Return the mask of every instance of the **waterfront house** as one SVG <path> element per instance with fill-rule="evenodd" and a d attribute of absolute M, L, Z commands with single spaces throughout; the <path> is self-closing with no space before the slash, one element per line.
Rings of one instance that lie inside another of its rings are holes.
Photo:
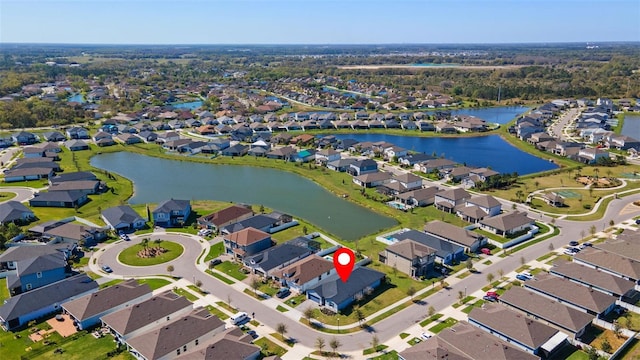
<path fill-rule="evenodd" d="M 402 167 L 403 166 L 408 167 L 412 167 L 417 164 L 420 163 L 430 160 L 435 159 L 433 156 L 422 153 L 410 153 L 399 158 L 398 160 Z"/>
<path fill-rule="evenodd" d="M 19 202 L 11 200 L 0 204 L 0 225 L 6 225 L 10 223 L 14 223 L 20 225 L 28 223 L 36 218 L 32 210 L 31 210 Z"/>
<path fill-rule="evenodd" d="M 131 279 L 103 289 L 91 294 L 86 295 L 70 301 L 66 302 L 61 305 L 65 313 L 69 314 L 73 320 L 75 326 L 80 330 L 87 329 L 99 324 L 101 317 L 145 300 L 151 298 L 152 292 L 148 284 L 139 284 L 136 279 Z"/>
<path fill-rule="evenodd" d="M 414 278 L 426 276 L 433 270 L 436 256 L 436 250 L 411 239 L 406 239 L 387 246 L 384 251 L 379 253 L 379 261 L 400 271 Z"/>
<path fill-rule="evenodd" d="M 533 226 L 535 221 L 527 216 L 524 212 L 514 211 L 483 219 L 479 223 L 481 229 L 487 231 L 503 236 L 511 236 L 517 233 L 525 231 L 529 229 Z"/>
<path fill-rule="evenodd" d="M 82 171 L 78 172 L 66 172 L 49 178 L 49 185 L 59 184 L 64 182 L 83 181 L 87 181 L 91 180 L 96 181 L 98 180 L 95 174 L 91 172 L 87 171 Z"/>
<path fill-rule="evenodd" d="M 69 270 L 66 257 L 63 253 L 57 251 L 53 253 L 44 254 L 15 261 L 15 271 L 7 274 L 6 286 L 11 296 L 23 293 L 52 283 L 63 279 L 68 276 Z"/>
<path fill-rule="evenodd" d="M 224 242 L 225 252 L 232 255 L 239 260 L 243 260 L 247 256 L 254 255 L 271 247 L 273 243 L 270 234 L 260 230 L 251 227 L 247 227 L 239 231 L 224 235 Z"/>
<path fill-rule="evenodd" d="M 436 171 L 440 171 L 452 169 L 458 164 L 448 159 L 444 159 L 440 158 L 438 159 L 432 159 L 417 163 L 414 166 L 414 170 L 419 171 L 423 173 L 431 173 Z"/>
<path fill-rule="evenodd" d="M 158 135 L 154 132 L 146 130 L 142 131 L 135 136 L 138 136 L 143 142 L 148 143 L 154 143 L 158 139 Z"/>
<path fill-rule="evenodd" d="M 88 202 L 88 197 L 85 192 L 78 190 L 67 190 L 65 191 L 53 191 L 43 192 L 35 194 L 33 198 L 28 201 L 31 207 L 55 207 L 76 208 L 81 206 Z"/>
<path fill-rule="evenodd" d="M 70 151 L 74 151 L 89 150 L 89 145 L 85 142 L 82 140 L 69 140 L 64 143 L 64 144 Z"/>
<path fill-rule="evenodd" d="M 254 213 L 250 207 L 251 206 L 234 205 L 201 217 L 197 219 L 198 224 L 202 227 L 210 229 L 217 233 L 220 228 L 252 217 Z"/>
<path fill-rule="evenodd" d="M 280 159 L 284 160 L 289 161 L 291 157 L 296 156 L 294 155 L 298 152 L 294 148 L 289 146 L 284 146 L 286 147 L 274 148 L 266 154 L 267 159 L 268 158 L 275 159 Z"/>
<path fill-rule="evenodd" d="M 623 135 L 614 135 L 609 138 L 608 145 L 610 148 L 614 148 L 620 150 L 627 150 L 631 149 L 640 150 L 640 141 L 636 139 L 629 136 Z"/>
<path fill-rule="evenodd" d="M 187 221 L 191 212 L 191 205 L 189 200 L 183 200 L 172 199 L 161 202 L 152 212 L 153 220 L 155 226 L 166 227 L 174 227 L 183 226 Z"/>
<path fill-rule="evenodd" d="M 94 292 L 98 290 L 98 284 L 85 274 L 79 274 L 52 283 L 27 292 L 16 295 L 6 299 L 4 303 L 0 308 L 0 325 L 7 331 L 12 331 L 27 325 L 30 321 L 40 319 L 46 316 L 61 311 L 60 304 Z"/>
<path fill-rule="evenodd" d="M 522 312 L 532 319 L 543 320 L 553 325 L 577 339 L 581 337 L 590 326 L 595 316 L 584 311 L 557 301 L 554 299 L 526 289 L 522 287 L 514 286 L 501 295 L 499 299 L 500 303 L 507 305 Z"/>
<path fill-rule="evenodd" d="M 467 191 L 461 188 L 453 188 L 448 190 L 440 192 L 435 195 L 435 205 L 437 209 L 451 213 L 455 211 L 456 206 L 464 204 L 471 196 Z"/>
<path fill-rule="evenodd" d="M 137 212 L 127 205 L 123 205 L 121 206 L 112 207 L 102 211 L 101 217 L 110 229 L 117 231 L 127 231 L 140 229 L 146 226 L 146 220 L 141 217 Z"/>
<path fill-rule="evenodd" d="M 51 167 L 33 167 L 27 168 L 15 167 L 5 171 L 4 174 L 4 181 L 7 182 L 28 181 L 31 180 L 46 179 L 51 177 L 55 173 Z"/>
<path fill-rule="evenodd" d="M 251 227 L 265 232 L 271 232 L 272 229 L 282 224 L 280 220 L 270 216 L 262 214 L 257 214 L 245 219 L 238 221 L 232 223 L 227 225 L 222 226 L 219 228 L 222 233 L 228 234 L 239 231 L 243 229 Z"/>
<path fill-rule="evenodd" d="M 93 139 L 96 143 L 101 140 L 113 140 L 113 139 L 112 135 L 108 133 L 103 131 L 98 131 L 93 137 Z"/>
<path fill-rule="evenodd" d="M 344 159 L 341 159 L 329 162 L 326 165 L 328 169 L 335 171 L 342 172 L 346 172 L 356 160 L 355 158 L 348 158 Z"/>
<path fill-rule="evenodd" d="M 425 233 L 463 247 L 466 252 L 477 252 L 479 249 L 487 244 L 487 238 L 479 234 L 454 225 L 437 220 L 434 220 L 425 224 L 424 229 Z"/>
<path fill-rule="evenodd" d="M 403 241 L 407 239 L 413 240 L 435 250 L 436 259 L 440 261 L 443 264 L 450 264 L 464 259 L 464 247 L 455 244 L 438 237 L 415 230 L 409 230 L 397 233 L 393 235 L 393 238 L 398 241 Z"/>
<path fill-rule="evenodd" d="M 142 142 L 142 139 L 136 134 L 127 133 L 123 133 L 116 136 L 116 139 L 124 144 L 129 145 L 138 143 Z"/>
<path fill-rule="evenodd" d="M 191 312 L 193 308 L 193 304 L 184 297 L 176 294 L 170 289 L 151 298 L 131 306 L 128 306 L 120 310 L 101 317 L 102 326 L 107 327 L 114 337 L 117 342 L 123 342 L 132 337 L 139 335 L 155 328 L 171 322 Z"/>
<path fill-rule="evenodd" d="M 499 304 L 487 303 L 481 307 L 476 307 L 472 309 L 468 316 L 469 323 L 529 353 L 547 358 L 553 355 L 557 350 L 565 345 L 568 335 L 550 326 L 538 321 L 528 318 L 517 312 Z"/>
<path fill-rule="evenodd" d="M 361 175 L 353 177 L 352 180 L 357 185 L 368 188 L 377 187 L 381 185 L 386 184 L 390 182 L 393 176 L 391 173 L 383 172 L 372 172 Z"/>
<path fill-rule="evenodd" d="M 36 135 L 32 133 L 24 131 L 19 132 L 12 135 L 12 139 L 16 144 L 21 145 L 30 145 L 39 142 L 39 137 Z"/>
<path fill-rule="evenodd" d="M 90 139 L 89 131 L 86 129 L 82 127 L 72 127 L 66 130 L 66 134 L 69 139 Z"/>
<path fill-rule="evenodd" d="M 443 190 L 434 186 L 412 190 L 396 195 L 396 199 L 406 205 L 411 206 L 418 206 L 422 207 L 434 204 L 435 198 L 435 194 Z"/>
<path fill-rule="evenodd" d="M 252 271 L 252 273 L 257 274 L 265 278 L 275 278 L 280 269 L 312 254 L 312 252 L 309 248 L 288 243 L 284 243 L 267 249 L 251 256 L 245 256 L 243 260 L 244 265 Z"/>
<path fill-rule="evenodd" d="M 328 149 L 323 149 L 319 151 L 315 154 L 316 163 L 324 165 L 330 162 L 337 161 L 335 160 L 340 160 L 341 156 L 341 153 L 337 151 L 330 148 L 326 148 Z"/>
<path fill-rule="evenodd" d="M 221 150 L 221 155 L 226 156 L 238 156 L 238 157 L 246 155 L 249 150 L 249 146 L 243 145 L 239 143 Z"/>
<path fill-rule="evenodd" d="M 335 268 L 332 262 L 325 259 L 317 255 L 313 254 L 312 255 L 302 258 L 275 271 L 274 275 L 283 285 L 300 294 L 305 293 L 308 289 L 313 287 L 320 281 L 335 272 Z"/>
<path fill-rule="evenodd" d="M 385 278 L 385 274 L 381 272 L 363 267 L 356 267 L 352 272 L 346 282 L 343 282 L 337 274 L 330 275 L 313 287 L 308 289 L 307 294 L 308 299 L 330 309 L 335 312 L 337 312 L 351 305 L 357 298 L 373 292 L 376 288 L 382 284 Z"/>

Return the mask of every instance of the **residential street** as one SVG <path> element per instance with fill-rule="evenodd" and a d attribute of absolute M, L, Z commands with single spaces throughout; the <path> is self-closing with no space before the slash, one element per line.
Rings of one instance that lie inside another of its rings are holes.
<path fill-rule="evenodd" d="M 260 302 L 242 292 L 244 286 L 239 283 L 229 286 L 201 271 L 207 266 L 203 264 L 195 265 L 196 260 L 208 243 L 199 241 L 199 237 L 191 235 L 171 233 L 155 233 L 142 236 L 134 236 L 130 242 L 120 242 L 108 245 L 94 255 L 99 259 L 96 264 L 90 261 L 92 271 L 103 274 L 98 268 L 104 264 L 111 266 L 114 272 L 110 277 L 124 277 L 166 274 L 167 265 L 172 264 L 176 268 L 173 274 L 191 282 L 202 281 L 204 289 L 210 292 L 213 297 L 225 302 L 231 297 L 232 306 L 249 313 L 256 312 L 256 320 L 273 329 L 281 322 L 286 322 L 288 329 L 288 334 L 302 345 L 310 349 L 314 348 L 315 339 L 319 336 L 329 339 L 334 335 L 318 332 L 298 322 L 300 314 L 298 310 L 282 313 L 274 309 L 277 299 L 270 299 Z M 561 230 L 560 235 L 541 242 L 502 259 L 494 255 L 491 260 L 499 260 L 488 266 L 478 264 L 479 274 L 460 279 L 453 277 L 448 278 L 450 289 L 441 291 L 425 299 L 424 303 L 414 305 L 374 325 L 369 331 L 374 332 L 383 343 L 389 340 L 426 317 L 428 307 L 433 306 L 438 312 L 451 305 L 457 298 L 458 291 L 474 292 L 486 285 L 486 273 L 496 274 L 500 268 L 506 274 L 521 266 L 521 258 L 528 262 L 548 253 L 550 242 L 556 249 L 566 245 L 569 241 L 579 239 L 581 230 L 588 234 L 589 228 L 594 224 L 599 232 L 612 220 L 617 223 L 640 215 L 640 208 L 631 203 L 640 199 L 640 193 L 617 200 L 612 200 L 605 215 L 602 220 L 581 222 L 561 220 L 556 220 L 556 224 Z M 161 238 L 182 243 L 186 251 L 177 259 L 165 264 L 147 267 L 131 267 L 118 263 L 117 255 L 123 248 L 140 241 L 142 237 Z M 348 352 L 369 347 L 373 335 L 365 330 L 357 333 L 346 335 L 337 335 L 342 343 L 341 352 Z M 545 214 L 542 220 L 551 220 Z"/>

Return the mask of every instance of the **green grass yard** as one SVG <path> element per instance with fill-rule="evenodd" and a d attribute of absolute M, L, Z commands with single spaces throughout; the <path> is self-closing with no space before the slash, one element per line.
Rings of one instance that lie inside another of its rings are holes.
<path fill-rule="evenodd" d="M 145 248 L 140 244 L 133 245 L 120 252 L 117 259 L 124 264 L 132 266 L 147 266 L 161 264 L 175 259 L 183 253 L 184 247 L 179 243 L 168 241 L 162 241 L 159 243 L 153 242 L 149 242 L 148 247 L 151 248 L 159 247 L 167 250 L 166 252 L 154 257 L 144 258 L 138 255 Z"/>
<path fill-rule="evenodd" d="M 240 281 L 241 281 L 247 278 L 247 275 L 240 271 L 241 267 L 239 264 L 228 261 L 225 261 L 215 266 L 215 269 Z"/>

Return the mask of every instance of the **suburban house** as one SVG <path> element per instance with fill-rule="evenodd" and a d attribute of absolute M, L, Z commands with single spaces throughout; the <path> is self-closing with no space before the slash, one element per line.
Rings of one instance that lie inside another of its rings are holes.
<path fill-rule="evenodd" d="M 509 306 L 522 312 L 536 320 L 543 320 L 567 333 L 572 335 L 576 339 L 580 338 L 591 324 L 595 316 L 587 313 L 574 307 L 559 302 L 552 298 L 547 297 L 518 286 L 513 286 L 498 298 L 501 303 Z"/>
<path fill-rule="evenodd" d="M 6 277 L 6 286 L 12 296 L 26 292 L 62 280 L 68 275 L 70 271 L 65 254 L 57 251 L 54 253 L 45 254 L 15 261 L 15 272 L 8 273 Z"/>
<path fill-rule="evenodd" d="M 221 155 L 226 156 L 243 156 L 247 154 L 249 150 L 249 146 L 243 145 L 239 143 L 221 150 Z"/>
<path fill-rule="evenodd" d="M 341 159 L 333 161 L 328 162 L 326 165 L 328 169 L 335 171 L 342 172 L 346 172 L 356 160 L 357 159 L 351 158 L 344 158 L 346 159 Z"/>
<path fill-rule="evenodd" d="M 617 296 L 621 301 L 624 296 L 632 297 L 635 286 L 635 282 L 614 275 L 607 272 L 596 269 L 573 262 L 564 261 L 554 263 L 554 266 L 548 271 L 552 274 L 591 288 L 612 296 Z"/>
<path fill-rule="evenodd" d="M 375 171 L 377 172 L 369 172 L 358 176 L 354 176 L 352 179 L 353 182 L 358 185 L 366 188 L 377 187 L 381 185 L 386 184 L 390 182 L 393 176 L 391 173 L 385 172 L 381 172 Z"/>
<path fill-rule="evenodd" d="M 229 207 L 198 218 L 197 221 L 199 226 L 218 232 L 220 228 L 252 217 L 254 214 L 250 206 L 233 205 Z"/>
<path fill-rule="evenodd" d="M 435 194 L 435 205 L 439 210 L 444 211 L 451 213 L 455 212 L 455 207 L 459 205 L 463 205 L 466 201 L 471 198 L 471 194 L 464 189 L 460 188 L 455 188 L 444 191 Z"/>
<path fill-rule="evenodd" d="M 539 360 L 540 357 L 524 351 L 512 345 L 501 339 L 481 330 L 465 321 L 461 321 L 451 327 L 446 328 L 434 336 L 403 351 L 399 355 L 399 359 L 406 360 L 444 359 L 457 360 Z"/>
<path fill-rule="evenodd" d="M 70 151 L 74 151 L 89 150 L 89 146 L 85 141 L 81 140 L 71 139 L 73 140 L 66 140 L 64 144 Z"/>
<path fill-rule="evenodd" d="M 57 142 L 66 140 L 66 137 L 61 133 L 57 131 L 53 131 L 49 132 L 44 132 L 42 135 L 44 139 L 48 142 Z"/>
<path fill-rule="evenodd" d="M 224 236 L 225 253 L 234 255 L 234 257 L 240 260 L 244 260 L 244 257 L 253 255 L 267 249 L 272 246 L 271 235 L 260 230 L 250 227 L 235 232 Z"/>
<path fill-rule="evenodd" d="M 243 260 L 244 265 L 250 269 L 254 274 L 258 274 L 266 278 L 271 278 L 275 277 L 280 269 L 312 254 L 312 252 L 309 248 L 288 243 L 284 243 L 273 247 L 251 256 L 245 256 Z"/>
<path fill-rule="evenodd" d="M 578 151 L 577 159 L 581 162 L 588 164 L 594 164 L 598 163 L 599 159 L 610 159 L 610 155 L 608 151 L 603 150 L 599 148 L 583 148 Z"/>
<path fill-rule="evenodd" d="M 78 245 L 93 246 L 107 237 L 106 229 L 93 227 L 87 225 L 70 222 L 56 221 L 51 221 L 39 224 L 29 229 L 30 232 L 35 233 L 43 237 L 48 238 L 55 242 L 59 242 L 72 243 Z"/>
<path fill-rule="evenodd" d="M 574 255 L 574 262 L 596 269 L 605 271 L 617 276 L 636 282 L 640 281 L 640 263 L 637 259 L 633 259 L 616 253 L 599 249 L 585 249 Z"/>
<path fill-rule="evenodd" d="M 181 317 L 189 313 L 193 308 L 193 304 L 184 297 L 177 295 L 173 291 L 168 290 L 149 299 L 106 315 L 101 318 L 102 326 L 107 327 L 114 336 L 117 342 L 123 342 L 130 338 L 146 332 L 160 325 L 161 326 Z"/>
<path fill-rule="evenodd" d="M 49 178 L 49 184 L 52 185 L 65 182 L 84 181 L 98 181 L 96 175 L 91 172 L 85 171 L 79 172 L 67 172 L 53 176 L 53 177 Z"/>
<path fill-rule="evenodd" d="M 12 140 L 19 145 L 30 145 L 39 142 L 39 140 L 38 136 L 32 133 L 24 131 L 19 132 L 12 135 Z"/>
<path fill-rule="evenodd" d="M 210 340 L 203 342 L 204 344 L 197 347 L 192 351 L 177 357 L 176 360 L 205 360 L 222 359 L 255 360 L 259 359 L 261 354 L 261 347 L 252 344 L 253 340 L 251 335 L 244 333 L 239 327 L 233 327 L 217 334 Z M 278 360 L 279 356 L 274 356 L 263 359 L 272 360 Z"/>
<path fill-rule="evenodd" d="M 130 338 L 126 340 L 126 345 L 128 349 L 136 359 L 157 360 L 164 360 L 173 359 L 180 355 L 194 350 L 197 346 L 210 340 L 217 334 L 222 333 L 225 329 L 225 323 L 217 317 L 210 314 L 208 310 L 204 308 L 196 308 L 190 313 L 180 318 L 149 331 Z"/>
<path fill-rule="evenodd" d="M 498 215 L 501 213 L 501 203 L 497 199 L 490 195 L 478 195 L 470 198 L 465 201 L 465 207 L 470 207 L 474 206 L 480 209 L 490 217 Z"/>
<path fill-rule="evenodd" d="M 529 229 L 534 225 L 535 221 L 527 216 L 525 212 L 512 211 L 507 213 L 484 219 L 479 222 L 481 229 L 503 236 L 510 236 Z"/>
<path fill-rule="evenodd" d="M 100 324 L 100 318 L 104 316 L 145 300 L 151 298 L 152 292 L 148 284 L 140 284 L 134 278 L 121 283 L 102 289 L 94 293 L 66 302 L 61 305 L 65 312 L 69 314 L 73 320 L 76 327 L 80 330 L 88 329 L 96 325 Z"/>
<path fill-rule="evenodd" d="M 13 296 L 5 300 L 4 304 L 0 307 L 0 325 L 7 331 L 12 331 L 26 325 L 33 320 L 39 319 L 53 313 L 59 312 L 61 303 L 75 299 L 98 290 L 98 284 L 85 274 L 79 274 L 33 290 Z"/>
<path fill-rule="evenodd" d="M 49 186 L 48 192 L 59 191 L 79 191 L 88 195 L 91 194 L 97 194 L 105 189 L 106 185 L 102 182 L 98 180 L 82 180 L 78 181 L 73 181 L 57 182 Z"/>
<path fill-rule="evenodd" d="M 438 237 L 415 230 L 407 230 L 394 234 L 393 236 L 396 240 L 401 241 L 408 239 L 413 240 L 435 250 L 436 252 L 436 257 L 442 264 L 450 264 L 464 259 L 464 247 L 455 244 Z"/>
<path fill-rule="evenodd" d="M 155 226 L 166 227 L 175 227 L 184 225 L 188 218 L 191 212 L 191 205 L 189 200 L 170 199 L 162 202 L 152 211 L 153 220 Z"/>
<path fill-rule="evenodd" d="M 274 230 L 280 226 L 290 223 L 297 224 L 289 215 L 285 215 L 274 212 L 267 214 L 258 214 L 237 222 L 221 227 L 220 230 L 223 233 L 230 234 L 230 233 L 239 231 L 243 229 L 251 227 L 262 231 L 271 233 Z"/>
<path fill-rule="evenodd" d="M 35 194 L 33 198 L 28 201 L 31 207 L 55 207 L 76 208 L 85 204 L 88 200 L 87 194 L 79 190 L 70 190 L 66 191 L 53 191 L 43 192 Z"/>
<path fill-rule="evenodd" d="M 7 250 L 0 254 L 0 270 L 16 271 L 18 261 L 21 261 L 39 257 L 44 255 L 60 253 L 64 255 L 67 260 L 71 254 L 75 249 L 74 247 L 68 248 L 61 244 L 54 244 L 49 243 L 36 246 L 13 246 L 8 248 Z"/>
<path fill-rule="evenodd" d="M 395 199 L 406 205 L 415 207 L 416 206 L 422 207 L 434 204 L 435 198 L 435 194 L 441 191 L 441 189 L 435 186 L 430 187 L 422 188 L 405 192 L 397 195 Z"/>
<path fill-rule="evenodd" d="M 588 313 L 597 317 L 601 315 L 607 315 L 616 305 L 617 297 L 609 295 L 604 293 L 551 274 L 538 274 L 535 281 L 528 281 L 523 284 L 526 288 L 543 295 Z"/>
<path fill-rule="evenodd" d="M 292 157 L 297 153 L 297 150 L 292 147 L 288 146 L 284 146 L 286 147 L 275 148 L 268 152 L 266 155 L 267 158 L 276 159 L 280 159 L 288 161 Z"/>
<path fill-rule="evenodd" d="M 4 182 L 13 182 L 35 180 L 42 179 L 46 179 L 52 177 L 55 171 L 50 167 L 35 167 L 25 168 L 19 167 L 21 168 L 14 168 L 4 171 Z"/>
<path fill-rule="evenodd" d="M 69 139 L 90 139 L 89 131 L 87 129 L 80 127 L 72 127 L 66 130 L 66 134 Z"/>
<path fill-rule="evenodd" d="M 384 191 L 387 193 L 397 194 L 404 193 L 408 191 L 416 190 L 422 188 L 422 178 L 411 173 L 406 173 L 401 175 L 394 175 L 391 180 L 384 185 Z"/>
<path fill-rule="evenodd" d="M 413 278 L 417 278 L 428 275 L 433 270 L 436 256 L 436 250 L 411 239 L 406 239 L 387 246 L 385 250 L 379 253 L 379 261 L 400 271 L 405 273 Z"/>
<path fill-rule="evenodd" d="M 442 239 L 464 248 L 466 252 L 478 252 L 481 248 L 487 244 L 487 238 L 479 234 L 454 225 L 437 220 L 434 220 L 425 224 L 424 229 L 425 233 Z"/>
<path fill-rule="evenodd" d="M 317 163 L 322 164 L 326 164 L 340 159 L 342 154 L 338 151 L 334 150 L 330 148 L 326 148 L 328 149 L 323 149 L 317 152 L 316 151 L 315 158 Z"/>
<path fill-rule="evenodd" d="M 378 172 L 378 166 L 377 162 L 371 159 L 365 159 L 363 160 L 357 160 L 351 164 L 347 172 L 353 176 L 358 176 L 370 173 Z"/>
<path fill-rule="evenodd" d="M 123 205 L 121 206 L 112 207 L 102 211 L 101 217 L 110 229 L 118 231 L 125 231 L 141 229 L 146 226 L 146 220 L 141 217 L 134 209 L 127 205 Z"/>
<path fill-rule="evenodd" d="M 287 265 L 283 268 L 276 271 L 274 275 L 283 285 L 300 294 L 305 293 L 309 288 L 313 287 L 320 281 L 335 272 L 335 268 L 332 262 L 325 259 L 315 254 L 312 254 Z"/>
<path fill-rule="evenodd" d="M 317 285 L 307 290 L 307 298 L 336 312 L 337 312 L 349 306 L 358 298 L 374 291 L 374 289 L 381 285 L 385 278 L 385 274 L 381 272 L 363 267 L 356 267 L 352 272 L 347 282 L 343 282 L 337 274 L 333 274 L 320 281 Z"/>
<path fill-rule="evenodd" d="M 34 213 L 28 208 L 21 203 L 16 201 L 11 200 L 0 204 L 0 225 L 6 225 L 9 223 L 15 223 L 19 225 L 27 223 L 35 219 Z"/>
<path fill-rule="evenodd" d="M 503 305 L 490 303 L 486 303 L 482 308 L 476 307 L 472 309 L 468 316 L 468 322 L 493 335 L 527 352 L 546 358 L 552 356 L 556 350 L 562 347 L 567 342 L 568 335 L 560 331 L 555 328 L 530 318 Z"/>

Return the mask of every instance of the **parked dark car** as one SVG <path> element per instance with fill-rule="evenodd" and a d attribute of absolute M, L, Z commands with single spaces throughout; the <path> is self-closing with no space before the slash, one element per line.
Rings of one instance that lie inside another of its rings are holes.
<path fill-rule="evenodd" d="M 497 297 L 496 297 L 485 295 L 484 297 L 483 295 L 483 300 L 493 302 L 497 301 Z"/>
<path fill-rule="evenodd" d="M 280 288 L 276 294 L 277 297 L 282 299 L 283 298 L 287 297 L 290 293 L 290 289 L 288 288 Z"/>
<path fill-rule="evenodd" d="M 100 268 L 102 268 L 102 270 L 108 273 L 112 273 L 113 271 L 108 265 L 104 265 Z"/>
<path fill-rule="evenodd" d="M 219 259 L 217 258 L 210 261 L 210 267 L 213 267 L 217 265 L 222 263 L 223 262 Z"/>
<path fill-rule="evenodd" d="M 569 244 L 571 246 L 578 246 L 579 244 L 579 242 L 577 241 L 570 241 Z"/>

